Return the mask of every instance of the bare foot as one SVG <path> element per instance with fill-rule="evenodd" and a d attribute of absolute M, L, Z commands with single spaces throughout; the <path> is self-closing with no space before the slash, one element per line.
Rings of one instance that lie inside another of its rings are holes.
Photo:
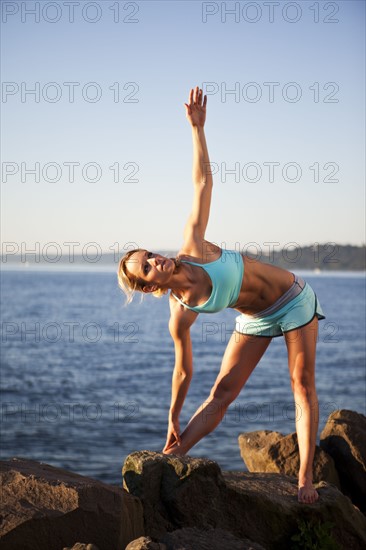
<path fill-rule="evenodd" d="M 298 495 L 298 501 L 301 503 L 311 504 L 315 502 L 319 499 L 319 496 L 317 492 L 312 483 L 308 483 L 301 486 L 299 486 Z"/>

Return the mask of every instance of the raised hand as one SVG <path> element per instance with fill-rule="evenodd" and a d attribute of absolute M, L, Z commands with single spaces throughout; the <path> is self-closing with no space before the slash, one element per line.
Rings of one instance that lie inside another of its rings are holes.
<path fill-rule="evenodd" d="M 195 89 L 191 89 L 190 91 L 188 103 L 184 103 L 186 110 L 186 116 L 192 127 L 203 127 L 205 123 L 206 115 L 206 110 L 207 98 L 206 94 L 203 98 L 203 93 L 201 89 L 197 86 Z"/>

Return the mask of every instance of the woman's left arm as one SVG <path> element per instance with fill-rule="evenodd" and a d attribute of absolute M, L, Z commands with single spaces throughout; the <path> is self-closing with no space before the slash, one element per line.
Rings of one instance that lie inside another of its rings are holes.
<path fill-rule="evenodd" d="M 194 188 L 194 196 L 192 210 L 185 228 L 184 235 L 184 240 L 203 241 L 209 218 L 213 181 L 204 129 L 206 114 L 207 95 L 203 97 L 202 91 L 198 87 L 194 90 L 190 90 L 189 103 L 185 105 L 187 118 L 191 125 L 192 129 L 193 151 L 193 163 L 192 176 Z"/>

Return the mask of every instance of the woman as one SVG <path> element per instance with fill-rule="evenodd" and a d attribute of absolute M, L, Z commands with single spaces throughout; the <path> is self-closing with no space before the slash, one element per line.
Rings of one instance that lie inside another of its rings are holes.
<path fill-rule="evenodd" d="M 318 405 L 315 384 L 315 353 L 319 318 L 325 318 L 311 287 L 292 273 L 274 266 L 256 261 L 235 251 L 227 251 L 204 239 L 209 216 L 213 183 L 204 131 L 207 98 L 198 87 L 190 91 L 188 104 L 185 104 L 187 118 L 192 127 L 193 147 L 193 174 L 194 192 L 193 207 L 184 230 L 184 243 L 177 257 L 173 259 L 141 249 L 130 251 L 121 259 L 118 273 L 119 283 L 130 301 L 134 292 L 152 293 L 157 296 L 172 290 L 169 297 L 170 313 L 169 330 L 175 345 L 175 365 L 172 380 L 172 393 L 167 438 L 163 453 L 182 455 L 219 424 L 231 402 L 237 397 L 274 336 L 284 336 L 286 342 L 291 383 L 297 408 L 296 422 L 300 459 L 298 501 L 311 504 L 319 498 L 313 485 L 312 468 L 318 424 Z M 192 417 L 184 431 L 180 434 L 179 417 L 192 377 L 192 352 L 190 329 L 200 312 L 213 313 L 228 307 L 236 309 L 241 315 L 236 318 L 236 326 L 227 346 L 219 374 L 208 398 Z"/>

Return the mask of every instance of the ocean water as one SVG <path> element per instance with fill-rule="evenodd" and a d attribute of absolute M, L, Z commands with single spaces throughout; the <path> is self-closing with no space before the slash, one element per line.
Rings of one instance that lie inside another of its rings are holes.
<path fill-rule="evenodd" d="M 1 353 L 1 459 L 15 456 L 31 458 L 115 484 L 121 484 L 121 469 L 127 454 L 144 449 L 161 451 L 165 442 L 175 350 L 168 331 L 169 308 L 167 296 L 159 300 L 149 295 L 141 304 L 138 298 L 127 308 L 112 271 L 35 271 L 23 269 L 1 272 L 2 341 Z M 365 274 L 346 273 L 328 274 L 301 273 L 314 288 L 327 318 L 320 322 L 317 359 L 317 386 L 320 408 L 320 432 L 330 412 L 344 407 L 365 414 Z M 288 374 L 286 349 L 283 338 L 275 338 L 241 393 L 228 410 L 221 424 L 193 448 L 189 455 L 212 458 L 225 470 L 247 470 L 240 454 L 237 439 L 240 433 L 261 429 L 275 430 L 287 433 L 294 431 L 295 412 Z M 221 359 L 234 325 L 235 311 L 227 310 L 215 315 L 200 315 L 191 330 L 194 359 L 194 375 L 180 418 L 182 430 L 196 409 L 206 400 L 220 368 Z"/>

